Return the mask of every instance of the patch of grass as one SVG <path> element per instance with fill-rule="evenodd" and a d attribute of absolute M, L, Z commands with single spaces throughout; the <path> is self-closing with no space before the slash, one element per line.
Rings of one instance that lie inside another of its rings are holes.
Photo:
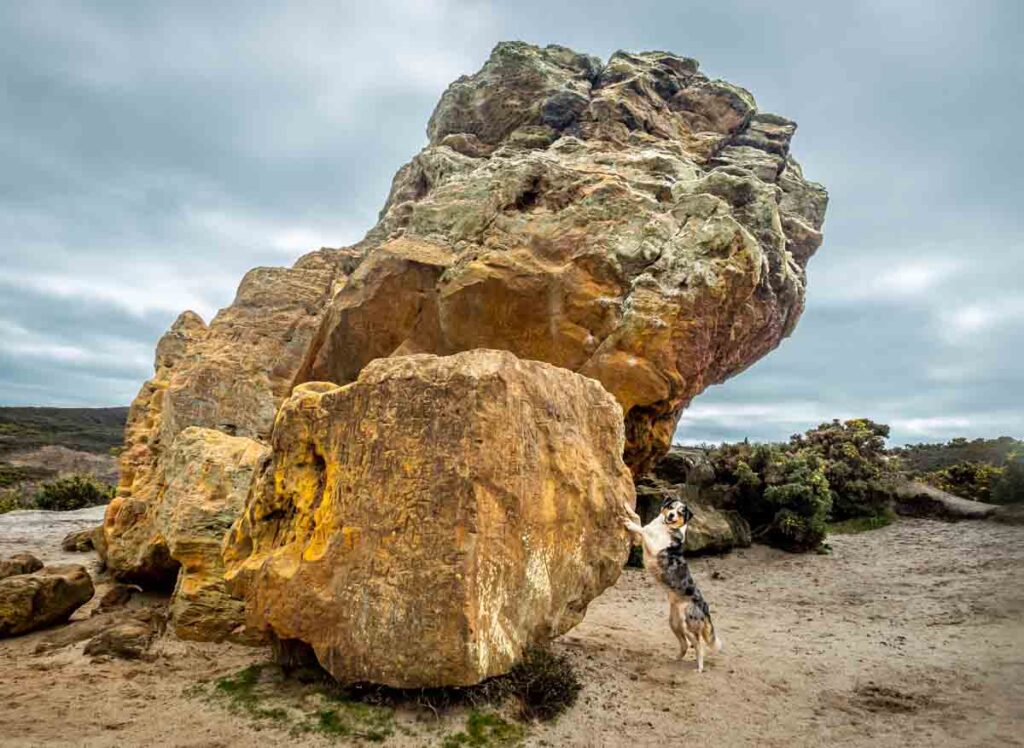
<path fill-rule="evenodd" d="M 383 742 L 397 730 L 404 730 L 395 720 L 395 708 L 429 711 L 436 716 L 453 709 L 470 709 L 464 729 L 446 737 L 444 746 L 509 746 L 518 744 L 526 734 L 526 726 L 515 720 L 551 720 L 573 705 L 582 686 L 569 660 L 544 649 L 531 649 L 508 675 L 496 677 L 475 686 L 423 689 L 397 689 L 367 684 L 340 685 L 323 670 L 306 664 L 289 669 L 275 663 L 254 664 L 234 674 L 185 689 L 186 695 L 225 702 L 230 710 L 261 720 L 272 720 L 296 735 L 314 733 L 359 741 Z M 510 714 L 511 722 L 499 715 L 499 711 Z"/>
<path fill-rule="evenodd" d="M 288 729 L 294 734 L 313 733 L 381 743 L 394 733 L 394 713 L 392 709 L 346 700 L 335 683 L 322 681 L 286 679 L 278 665 L 267 663 L 251 665 L 235 674 L 216 679 L 212 684 L 199 684 L 185 690 L 186 695 L 193 697 L 206 696 L 226 703 L 230 710 L 248 715 L 257 720 L 270 720 Z"/>
<path fill-rule="evenodd" d="M 510 723 L 499 715 L 491 712 L 479 712 L 474 710 L 467 716 L 465 730 L 447 736 L 442 743 L 442 748 L 480 748 L 519 745 L 525 736 L 525 728 L 521 725 Z"/>
<path fill-rule="evenodd" d="M 334 694 L 326 694 L 330 700 L 330 705 L 321 707 L 317 714 L 316 723 L 311 729 L 324 734 L 359 738 L 372 742 L 383 742 L 394 733 L 394 713 L 392 709 L 341 700 Z"/>
<path fill-rule="evenodd" d="M 891 510 L 878 515 L 863 517 L 857 517 L 834 523 L 828 524 L 828 534 L 854 534 L 877 529 L 888 526 L 895 520 L 895 515 Z"/>

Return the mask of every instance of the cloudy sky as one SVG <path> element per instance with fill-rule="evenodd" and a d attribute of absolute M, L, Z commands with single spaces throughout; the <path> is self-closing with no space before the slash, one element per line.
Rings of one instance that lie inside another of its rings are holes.
<path fill-rule="evenodd" d="M 605 57 L 617 49 L 664 49 L 699 58 L 706 73 L 749 87 L 763 110 L 780 112 L 801 124 L 793 147 L 809 178 L 825 183 L 831 194 L 825 245 L 811 264 L 807 310 L 793 337 L 750 370 L 701 396 L 684 417 L 676 438 L 685 441 L 784 437 L 833 417 L 865 416 L 892 424 L 894 443 L 979 435 L 1024 435 L 1024 150 L 1021 146 L 1024 4 L 1011 0 L 873 0 L 838 3 L 737 0 L 640 0 L 607 2 L 374 0 L 370 2 L 57 2 L 9 0 L 0 4 L 0 404 L 126 405 L 151 370 L 154 343 L 182 308 L 192 308 L 207 318 L 230 301 L 241 274 L 254 265 L 287 264 L 309 249 L 353 243 L 374 221 L 394 171 L 424 144 L 426 120 L 448 81 L 477 69 L 499 39 L 559 43 Z"/>

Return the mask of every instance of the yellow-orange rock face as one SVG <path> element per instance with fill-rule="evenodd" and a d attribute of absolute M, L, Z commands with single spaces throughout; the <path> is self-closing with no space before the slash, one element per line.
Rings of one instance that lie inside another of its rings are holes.
<path fill-rule="evenodd" d="M 368 681 L 401 687 L 471 684 L 508 670 L 527 647 L 563 633 L 581 620 L 590 601 L 618 578 L 629 544 L 621 523 L 622 505 L 634 502 L 631 474 L 622 460 L 623 430 L 621 409 L 598 382 L 543 363 L 520 360 L 506 351 L 478 350 L 447 357 L 415 355 L 375 360 L 347 387 L 314 382 L 299 386 L 281 408 L 272 437 L 273 458 L 256 482 L 249 503 L 224 547 L 229 581 L 246 594 L 250 622 L 282 638 L 310 643 L 323 666 L 342 681 Z"/>
<path fill-rule="evenodd" d="M 117 578 L 147 585 L 173 585 L 180 562 L 167 546 L 168 538 L 154 522 L 167 486 L 166 466 L 179 434 L 189 427 L 203 427 L 228 435 L 260 440 L 268 438 L 279 404 L 290 392 L 329 299 L 344 283 L 359 253 L 347 250 L 321 250 L 302 257 L 292 268 L 257 268 L 245 275 L 232 305 L 220 311 L 208 327 L 194 312 L 184 312 L 157 345 L 154 377 L 144 384 L 130 409 L 121 459 L 119 493 L 107 509 L 103 529 L 106 563 Z"/>
<path fill-rule="evenodd" d="M 230 638 L 243 641 L 252 641 L 260 637 L 245 630 L 244 610 L 241 602 L 229 594 L 225 585 L 221 549 L 224 537 L 243 509 L 254 472 L 269 457 L 269 447 L 250 438 L 229 436 L 213 429 L 190 427 L 178 435 L 167 457 L 164 472 L 165 490 L 152 515 L 153 527 L 166 544 L 170 557 L 181 565 L 170 609 L 172 624 L 179 637 L 206 641 Z"/>

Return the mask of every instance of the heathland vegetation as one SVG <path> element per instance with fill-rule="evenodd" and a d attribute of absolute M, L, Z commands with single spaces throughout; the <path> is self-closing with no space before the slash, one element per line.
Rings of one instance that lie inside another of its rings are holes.
<path fill-rule="evenodd" d="M 0 412 L 0 513 L 16 509 L 34 508 L 68 510 L 103 503 L 109 500 L 116 471 L 114 457 L 122 444 L 127 408 L 85 408 L 1 407 Z"/>

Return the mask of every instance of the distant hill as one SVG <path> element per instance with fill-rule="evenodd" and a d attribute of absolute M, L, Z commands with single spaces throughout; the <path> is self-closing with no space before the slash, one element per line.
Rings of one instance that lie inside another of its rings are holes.
<path fill-rule="evenodd" d="M 998 467 L 1004 466 L 1012 453 L 1024 452 L 1024 443 L 1009 436 L 1003 436 L 993 439 L 975 439 L 957 438 L 945 443 L 925 443 L 896 448 L 889 451 L 902 459 L 908 472 L 915 474 L 923 474 L 950 467 L 965 462 L 986 464 Z"/>
<path fill-rule="evenodd" d="M 94 408 L 15 407 L 0 407 L 0 456 L 51 445 L 62 446 L 72 450 L 100 454 L 109 454 L 111 449 L 122 445 L 124 427 L 128 412 L 128 407 Z"/>

